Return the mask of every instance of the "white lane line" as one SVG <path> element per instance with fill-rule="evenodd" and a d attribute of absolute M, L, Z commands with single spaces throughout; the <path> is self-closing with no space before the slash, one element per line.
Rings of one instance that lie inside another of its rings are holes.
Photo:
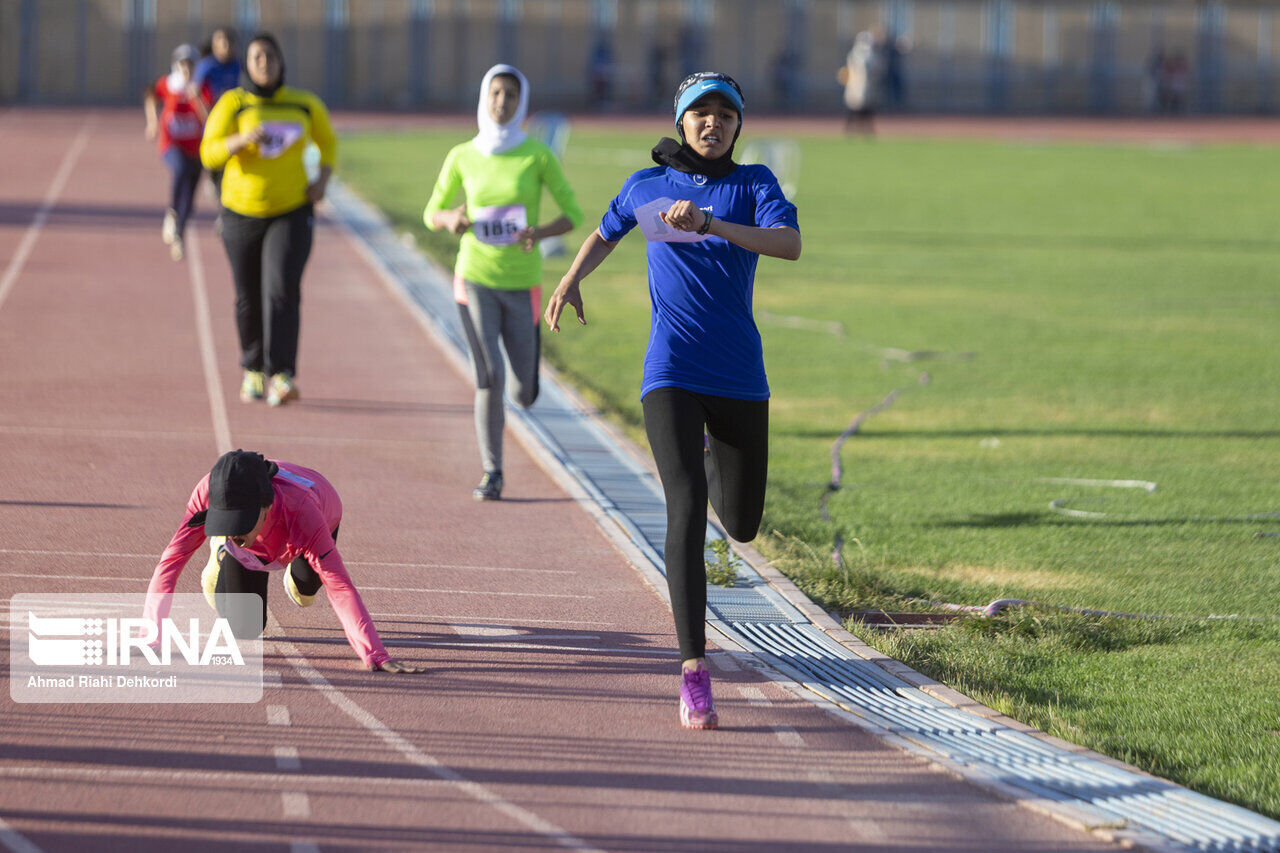
<path fill-rule="evenodd" d="M 0 279 L 0 306 L 2 306 L 14 286 L 21 271 L 33 250 L 37 239 L 66 185 L 77 160 L 89 141 L 91 128 L 97 117 L 91 114 L 86 120 L 64 156 L 35 216 Z"/>
<path fill-rule="evenodd" d="M 291 717 L 290 712 L 287 706 L 277 705 L 268 705 L 266 708 L 267 726 L 291 726 Z"/>
<path fill-rule="evenodd" d="M 316 843 L 312 842 L 292 841 L 290 844 L 290 853 L 319 853 L 320 849 Z"/>
<path fill-rule="evenodd" d="M 220 379 L 217 369 L 216 352 L 200 249 L 199 233 L 193 228 L 189 244 L 188 265 L 190 271 L 198 337 L 206 388 L 210 404 L 216 446 L 219 456 L 232 450 L 229 422 Z"/>
<path fill-rule="evenodd" d="M 785 746 L 797 748 L 802 748 L 806 747 L 806 743 L 801 735 L 793 728 L 789 726 L 773 726 L 772 728 L 779 742 Z"/>
<path fill-rule="evenodd" d="M 219 785 L 238 791 L 276 786 L 298 788 L 305 785 L 314 787 L 319 791 L 332 791 L 339 788 L 362 788 L 372 784 L 395 786 L 435 787 L 449 784 L 445 780 L 413 777 L 359 776 L 326 774 L 224 771 L 198 768 L 169 770 L 150 768 L 91 767 L 75 768 L 34 765 L 0 766 L 0 777 L 40 781 L 48 780 L 79 781 L 95 784 L 101 781 L 112 781 L 124 784 L 141 782 L 162 785 L 207 783 L 211 786 Z"/>
<path fill-rule="evenodd" d="M 397 613 L 378 611 L 370 611 L 370 616 L 381 619 L 405 619 L 418 620 L 435 619 L 450 620 L 464 618 L 478 622 L 485 622 L 498 623 L 509 618 L 508 616 L 496 617 L 466 615 L 455 613 Z M 520 617 L 521 622 L 563 625 L 585 625 L 609 627 L 617 627 L 617 623 L 611 622 L 576 620 L 545 619 L 528 617 Z"/>
<path fill-rule="evenodd" d="M 0 819 L 0 844 L 13 853 L 43 853 L 40 848 Z"/>
<path fill-rule="evenodd" d="M 480 625 L 464 623 L 448 625 L 462 638 L 482 638 L 525 639 L 543 641 L 559 640 L 600 641 L 600 636 L 581 634 L 532 634 L 526 633 L 526 629 L 503 625 Z"/>
<path fill-rule="evenodd" d="M 264 689 L 277 689 L 282 687 L 282 675 L 281 671 L 268 669 L 263 671 L 262 678 Z"/>
<path fill-rule="evenodd" d="M 196 439 L 203 440 L 207 439 L 207 430 L 193 430 L 188 432 L 157 430 L 132 430 L 10 425 L 0 426 L 0 433 L 9 434 L 27 434 L 53 436 L 67 436 L 117 439 L 122 438 L 134 438 L 144 440 L 154 440 L 158 438 Z"/>
<path fill-rule="evenodd" d="M 311 809 L 308 795 L 304 792 L 285 791 L 281 793 L 283 816 L 287 818 L 297 818 L 304 819 L 311 817 Z"/>
<path fill-rule="evenodd" d="M 149 554 L 110 552 L 97 552 L 42 549 L 16 549 L 0 548 L 0 553 L 23 555 L 48 556 L 73 556 L 96 557 L 125 558 L 142 558 L 158 561 L 158 554 Z M 98 576 L 90 579 L 120 579 L 107 576 Z M 50 577 L 47 573 L 39 576 L 44 577 Z"/>
<path fill-rule="evenodd" d="M 465 571 L 492 571 L 508 573 L 515 572 L 562 575 L 572 575 L 578 573 L 572 570 L 562 570 L 498 566 L 426 563 L 390 562 L 351 560 L 349 565 L 358 566 L 368 566 L 391 567 L 441 569 Z"/>
<path fill-rule="evenodd" d="M 301 769 L 301 763 L 297 747 L 287 746 L 274 746 L 273 753 L 277 769 L 292 771 Z"/>
<path fill-rule="evenodd" d="M 738 688 L 741 695 L 746 699 L 749 704 L 765 707 L 771 707 L 773 704 L 765 695 L 759 687 L 752 685 L 740 685 Z"/>
<path fill-rule="evenodd" d="M 355 560 L 344 560 L 348 566 L 354 567 L 367 566 L 457 570 L 462 571 L 515 572 L 558 575 L 572 575 L 577 573 L 572 570 L 563 570 L 456 564 L 388 562 Z M 158 560 L 158 554 L 152 554 L 41 549 L 14 549 L 0 548 L 0 553 L 43 556 L 68 556 L 130 558 Z M 49 575 L 38 575 L 45 578 Z"/>
<path fill-rule="evenodd" d="M 488 805 L 529 829 L 567 849 L 593 851 L 597 849 L 536 814 L 507 800 L 480 784 L 467 779 L 455 770 L 422 751 L 333 686 L 320 671 L 310 664 L 297 648 L 287 641 L 275 641 L 276 645 L 299 674 L 337 708 L 367 729 L 408 761 L 456 787 L 478 801 Z"/>
<path fill-rule="evenodd" d="M 679 650 L 663 648 L 634 648 L 560 645 L 525 642 L 495 642 L 469 641 L 463 638 L 441 641 L 390 638 L 383 636 L 384 644 L 389 648 L 406 648 L 445 647 L 455 649 L 497 650 L 508 649 L 590 653 L 595 654 L 662 656 L 675 656 L 679 654 Z M 348 641 L 343 637 L 311 637 L 299 641 L 312 644 L 347 645 Z"/>
<path fill-rule="evenodd" d="M 361 585 L 360 590 L 396 592 L 470 595 L 509 597 L 523 597 L 589 600 L 595 597 L 587 595 L 517 592 L 451 589 L 395 587 L 367 586 Z"/>

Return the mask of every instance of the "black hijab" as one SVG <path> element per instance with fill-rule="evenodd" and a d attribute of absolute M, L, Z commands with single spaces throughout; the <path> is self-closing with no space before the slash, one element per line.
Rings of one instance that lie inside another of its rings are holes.
<path fill-rule="evenodd" d="M 247 91 L 260 97 L 269 98 L 273 96 L 280 87 L 284 85 L 285 75 L 285 66 L 283 53 L 278 42 L 274 36 L 267 32 L 262 32 L 253 36 L 246 45 L 246 62 L 241 72 L 240 79 L 240 86 Z M 280 64 L 280 72 L 274 84 L 270 86 L 261 86 L 254 81 L 248 73 L 247 64 L 247 57 L 248 47 L 255 42 L 264 42 L 270 45 L 275 52 Z"/>

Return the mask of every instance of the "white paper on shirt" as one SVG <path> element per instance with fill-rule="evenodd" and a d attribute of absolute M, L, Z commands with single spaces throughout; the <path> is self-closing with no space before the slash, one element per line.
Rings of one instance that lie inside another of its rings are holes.
<path fill-rule="evenodd" d="M 303 131 L 301 124 L 293 122 L 268 121 L 260 123 L 266 134 L 258 144 L 258 155 L 265 159 L 274 159 L 280 156 L 302 137 Z"/>
<path fill-rule="evenodd" d="M 475 210 L 472 217 L 472 230 L 478 240 L 483 243 L 498 246 L 509 245 L 516 242 L 518 232 L 527 227 L 527 213 L 524 205 L 512 205 L 483 207 Z"/>
<path fill-rule="evenodd" d="M 668 210 L 674 202 L 672 198 L 662 197 L 635 208 L 634 212 L 638 225 L 647 240 L 658 242 L 698 242 L 708 239 L 708 235 L 701 235 L 696 233 L 677 230 L 662 220 L 659 214 Z"/>
<path fill-rule="evenodd" d="M 243 566 L 247 569 L 254 571 L 277 571 L 286 568 L 278 562 L 265 563 L 261 558 L 246 549 L 239 546 L 228 538 L 225 543 L 226 551 Z"/>

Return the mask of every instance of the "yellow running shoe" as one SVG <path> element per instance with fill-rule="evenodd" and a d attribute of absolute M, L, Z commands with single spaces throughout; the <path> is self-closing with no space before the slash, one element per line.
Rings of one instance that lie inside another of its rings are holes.
<path fill-rule="evenodd" d="M 292 375 L 287 372 L 280 372 L 271 377 L 267 387 L 266 400 L 268 405 L 274 407 L 282 405 L 289 401 L 298 399 L 300 394 Z"/>
<path fill-rule="evenodd" d="M 242 402 L 248 403 L 264 399 L 266 376 L 260 371 L 245 370 L 240 391 L 240 398 Z"/>
<path fill-rule="evenodd" d="M 227 538 L 214 536 L 209 538 L 210 553 L 208 561 L 201 575 L 201 582 L 204 595 L 210 607 L 217 611 L 215 596 L 216 586 L 220 571 L 220 563 L 219 558 Z"/>
<path fill-rule="evenodd" d="M 307 595 L 302 593 L 298 588 L 292 574 L 291 570 L 287 566 L 283 573 L 284 577 L 283 582 L 286 592 L 290 599 L 297 605 L 301 607 L 310 607 L 314 602 L 315 598 L 315 594 Z"/>

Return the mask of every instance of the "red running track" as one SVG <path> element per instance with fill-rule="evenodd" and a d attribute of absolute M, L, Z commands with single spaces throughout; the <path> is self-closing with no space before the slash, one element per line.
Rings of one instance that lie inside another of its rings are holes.
<path fill-rule="evenodd" d="M 371 850 L 456 849 L 1041 851 L 1112 849 L 1109 845 L 976 788 L 891 747 L 724 656 L 712 655 L 722 730 L 690 733 L 677 725 L 675 639 L 664 602 L 576 504 L 513 442 L 509 442 L 507 501 L 478 505 L 469 496 L 477 470 L 469 388 L 335 225 L 321 218 L 305 285 L 299 403 L 278 409 L 239 404 L 231 283 L 203 191 L 184 263 L 171 262 L 158 234 L 167 178 L 134 112 L 24 111 L 0 113 L 0 592 L 141 592 L 194 484 L 228 442 L 316 467 L 336 484 L 344 500 L 343 555 L 393 654 L 429 667 L 425 675 L 395 677 L 361 671 L 325 601 L 302 611 L 273 589 L 266 655 L 267 686 L 261 703 L 220 705 L 18 704 L 6 696 L 0 721 L 0 846 L 13 850 Z M 179 591 L 198 592 L 199 553 L 179 582 Z"/>

